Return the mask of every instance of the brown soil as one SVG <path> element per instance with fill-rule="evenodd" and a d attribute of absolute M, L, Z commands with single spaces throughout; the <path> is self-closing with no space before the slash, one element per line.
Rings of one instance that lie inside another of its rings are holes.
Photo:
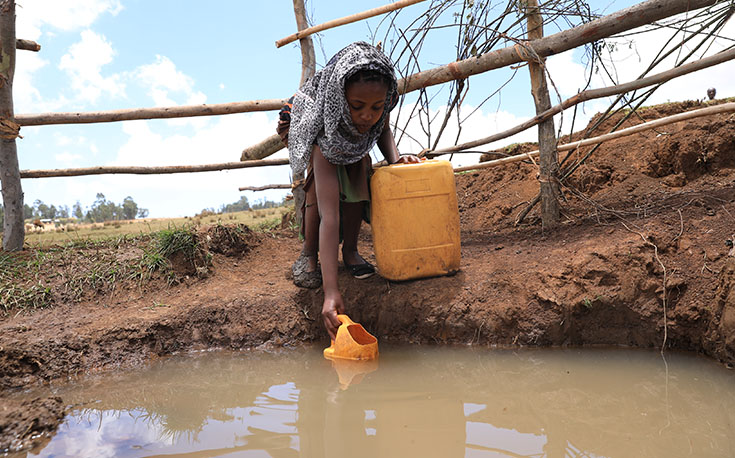
<path fill-rule="evenodd" d="M 519 226 L 516 217 L 538 192 L 537 167 L 530 161 L 457 175 L 462 247 L 461 271 L 453 276 L 391 283 L 377 276 L 361 281 L 339 273 L 348 314 L 384 341 L 493 346 L 565 346 L 612 345 L 689 350 L 707 355 L 729 366 L 735 364 L 735 251 L 729 248 L 735 235 L 735 116 L 720 115 L 679 123 L 603 144 L 563 187 L 561 228 L 542 231 L 537 206 Z M 286 276 L 301 247 L 292 230 L 261 233 L 216 227 L 201 230 L 202 254 L 172 260 L 181 281 L 169 286 L 165 278 L 155 278 L 142 285 L 122 282 L 115 290 L 89 290 L 74 300 L 59 294 L 54 307 L 0 319 L 0 385 L 3 390 L 0 418 L 0 449 L 26 447 L 53 432 L 65 409 L 64 401 L 54 398 L 19 401 L 15 395 L 22 388 L 57 383 L 79 374 L 136 366 L 171 353 L 198 349 L 296 345 L 305 341 L 328 341 L 319 318 L 323 291 L 299 289 Z M 703 106 L 697 101 L 644 108 L 628 125 Z M 369 230 L 362 230 L 361 252 L 372 260 Z M 120 260 L 137 247 L 120 244 L 111 255 Z M 575 152 L 568 162 L 587 153 L 589 149 Z M 606 121 L 602 129 L 612 127 L 615 119 Z M 518 152 L 534 145 L 517 145 Z"/>

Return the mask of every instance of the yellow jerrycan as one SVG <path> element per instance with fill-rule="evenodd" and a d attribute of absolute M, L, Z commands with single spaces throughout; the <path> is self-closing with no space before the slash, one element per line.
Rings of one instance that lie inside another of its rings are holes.
<path fill-rule="evenodd" d="M 340 314 L 336 316 L 342 324 L 338 327 L 335 339 L 331 341 L 331 345 L 323 350 L 324 357 L 328 359 L 365 360 L 372 360 L 378 357 L 378 346 L 377 339 L 365 330 L 363 326 L 358 323 L 353 322 L 347 315 Z"/>
<path fill-rule="evenodd" d="M 459 218 L 454 173 L 450 162 L 443 160 L 428 160 L 413 164 L 396 164 L 376 169 L 371 179 L 371 222 L 375 255 L 380 275 L 390 280 L 405 280 L 451 274 L 459 270 L 461 256 Z"/>

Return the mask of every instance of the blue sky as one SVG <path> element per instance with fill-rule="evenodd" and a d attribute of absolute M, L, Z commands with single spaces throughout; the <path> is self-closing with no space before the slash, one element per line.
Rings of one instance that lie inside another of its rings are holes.
<path fill-rule="evenodd" d="M 291 0 L 219 0 L 212 2 L 175 0 L 17 0 L 17 37 L 37 41 L 43 46 L 40 53 L 18 51 L 14 88 L 15 114 L 47 112 L 86 111 L 286 98 L 296 90 L 301 72 L 300 53 L 297 42 L 277 49 L 274 42 L 296 31 Z M 200 164 L 237 161 L 242 150 L 275 132 L 276 112 L 268 112 L 197 118 L 79 125 L 23 127 L 18 147 L 20 169 L 42 169 L 118 165 L 142 166 Z M 287 166 L 217 172 L 165 175 L 106 175 L 22 180 L 27 205 L 39 199 L 48 204 L 89 207 L 99 191 L 118 204 L 129 195 L 153 217 L 184 216 L 239 200 L 243 194 L 252 202 L 262 199 L 280 200 L 286 191 L 240 192 L 237 187 L 289 182 L 290 170 Z M 534 114 L 527 69 L 521 68 L 514 82 L 464 122 L 460 141 L 473 140 L 516 125 Z M 703 98 L 708 85 L 717 87 L 719 97 L 733 96 L 731 78 L 735 67 L 729 62 L 703 74 L 669 83 L 649 102 Z M 651 33 L 630 47 L 626 44 L 613 54 L 621 82 L 634 78 L 665 38 L 662 32 Z M 317 43 L 317 60 L 320 65 L 341 47 L 355 40 L 370 40 L 382 17 L 322 32 Z M 583 84 L 584 69 L 579 62 L 582 52 L 573 51 L 549 58 L 548 67 L 561 98 L 572 96 Z M 357 2 L 313 0 L 306 3 L 314 25 L 382 5 L 388 1 L 368 0 Z M 465 101 L 464 115 L 469 114 L 482 98 L 500 85 L 510 70 L 506 69 L 470 78 L 473 91 Z M 453 61 L 456 39 L 437 33 L 422 59 L 425 69 Z M 592 2 L 593 11 L 610 14 L 634 2 L 627 1 Z M 584 121 L 606 107 L 605 101 L 588 102 L 578 119 Z M 533 141 L 536 133 L 533 129 L 485 148 L 490 149 L 517 141 Z M 422 14 L 428 2 L 407 7 L 399 17 L 403 21 Z M 421 145 L 406 139 L 398 145 L 403 153 L 420 151 Z M 447 97 L 441 94 L 432 104 L 432 110 L 441 113 Z M 476 162 L 477 156 L 463 156 L 453 160 L 456 166 Z M 450 127 L 442 146 L 453 143 L 457 129 Z M 408 126 L 413 138 L 422 137 L 419 125 Z M 735 37 L 733 24 L 727 24 L 726 36 Z M 721 48 L 717 44 L 708 50 L 708 55 Z M 284 150 L 273 157 L 286 157 Z M 606 84 L 600 78 L 594 86 Z"/>

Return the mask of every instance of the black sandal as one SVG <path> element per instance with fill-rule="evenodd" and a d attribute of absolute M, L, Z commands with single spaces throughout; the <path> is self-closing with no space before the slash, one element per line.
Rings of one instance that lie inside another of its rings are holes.
<path fill-rule="evenodd" d="M 294 263 L 292 267 L 293 281 L 296 286 L 311 289 L 315 289 L 320 287 L 322 283 L 321 269 L 318 263 L 315 271 L 309 271 L 309 258 L 315 257 L 315 255 L 310 256 L 303 253 L 301 253 L 298 259 Z"/>
<path fill-rule="evenodd" d="M 354 265 L 349 265 L 345 263 L 345 266 L 349 272 L 354 278 L 361 279 L 369 278 L 376 273 L 375 267 L 371 264 L 367 262 L 363 262 L 365 263 Z"/>

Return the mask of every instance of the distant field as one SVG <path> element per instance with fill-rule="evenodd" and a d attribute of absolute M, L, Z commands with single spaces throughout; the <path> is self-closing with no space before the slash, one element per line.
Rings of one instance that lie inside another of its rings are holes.
<path fill-rule="evenodd" d="M 26 231 L 25 244 L 32 246 L 47 246 L 57 244 L 64 244 L 75 241 L 94 240 L 154 232 L 173 227 L 188 227 L 198 225 L 225 224 L 233 224 L 242 223 L 253 229 L 261 225 L 270 225 L 280 221 L 283 214 L 292 209 L 292 205 L 275 208 L 219 214 L 215 214 L 199 217 L 165 218 L 149 218 L 137 220 L 119 221 L 109 221 L 105 223 L 85 224 L 73 224 L 51 228 L 41 231 Z"/>

